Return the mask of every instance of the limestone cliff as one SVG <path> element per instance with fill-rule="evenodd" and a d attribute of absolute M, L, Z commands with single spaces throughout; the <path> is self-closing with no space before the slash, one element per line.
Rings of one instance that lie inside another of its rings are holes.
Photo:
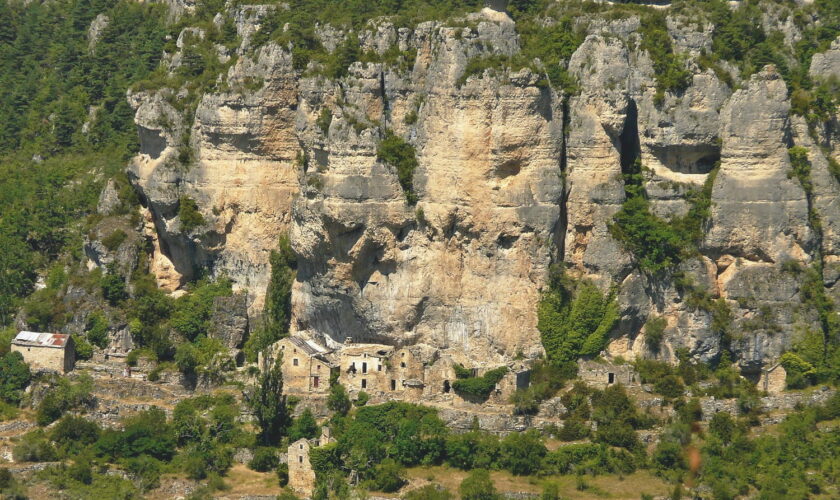
<path fill-rule="evenodd" d="M 580 91 L 569 95 L 545 82 L 538 62 L 515 70 L 504 65 L 466 74 L 470 62 L 492 55 L 513 60 L 521 50 L 517 25 L 505 14 L 487 9 L 461 20 L 423 23 L 409 30 L 377 19 L 355 34 L 366 53 L 401 52 L 399 63 L 355 62 L 338 78 L 296 68 L 289 50 L 272 42 L 250 46 L 268 10 L 245 6 L 232 10 L 242 45 L 225 56 L 237 58 L 212 91 L 199 96 L 194 113 L 178 110 L 179 89 L 131 92 L 142 147 L 128 170 L 152 218 L 160 283 L 175 289 L 203 269 L 232 278 L 237 288 L 248 290 L 250 314 L 259 314 L 268 277 L 268 256 L 281 234 L 289 233 L 299 266 L 292 299 L 292 328 L 334 343 L 351 339 L 407 345 L 421 343 L 464 352 L 478 362 L 502 362 L 522 353 L 531 358 L 541 352 L 535 309 L 552 263 L 565 263 L 576 277 L 591 279 L 605 291 L 614 285 L 622 314 L 608 352 L 674 359 L 679 347 L 706 361 L 718 356 L 723 341 L 730 343 L 745 369 L 756 369 L 790 347 L 801 329 L 818 328 L 816 317 L 801 305 L 802 275 L 790 269 L 821 263 L 828 292 L 840 298 L 838 179 L 830 173 L 830 158 L 838 159 L 834 128 L 816 131 L 792 112 L 787 87 L 772 65 L 742 81 L 733 67 L 737 90 L 695 59 L 711 47 L 711 27 L 668 17 L 668 33 L 690 72 L 685 90 L 660 92 L 653 57 L 642 47 L 639 17 L 580 19 L 585 38 L 566 64 Z M 665 276 L 644 274 L 608 228 L 625 199 L 623 174 L 638 157 L 646 167 L 645 188 L 656 215 L 667 219 L 689 210 L 688 194 L 701 188 L 712 174 L 711 209 L 698 254 L 682 261 L 677 272 Z M 415 149 L 417 165 L 412 177 L 417 204 L 409 203 L 394 169 L 377 158 L 378 145 L 391 131 Z M 724 300 L 735 334 L 726 339 L 714 328 L 714 312 L 690 302 L 691 293 Z M 788 149 L 796 144 L 809 150 L 812 188 L 805 189 L 791 171 Z M 643 324 L 654 315 L 667 318 L 664 345 L 655 353 L 644 342 Z M 815 79 L 837 74 L 837 42 L 810 65 Z M 178 213 L 185 197 L 196 201 L 205 224 L 184 231 Z M 323 25 L 317 33 L 324 46 L 334 51 L 350 33 Z M 173 71 L 183 62 L 179 50 L 168 58 Z M 823 224 L 815 229 L 815 212 Z"/>

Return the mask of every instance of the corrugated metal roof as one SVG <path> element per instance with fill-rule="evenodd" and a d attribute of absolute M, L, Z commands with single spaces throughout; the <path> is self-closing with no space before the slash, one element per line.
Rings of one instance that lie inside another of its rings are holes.
<path fill-rule="evenodd" d="M 290 342 L 300 349 L 305 353 L 310 356 L 312 356 L 326 353 L 328 351 L 322 347 L 318 345 L 312 341 L 305 340 L 298 337 L 289 337 Z"/>
<path fill-rule="evenodd" d="M 66 345 L 70 335 L 64 334 L 38 332 L 22 331 L 14 338 L 13 343 L 27 345 L 62 348 Z"/>

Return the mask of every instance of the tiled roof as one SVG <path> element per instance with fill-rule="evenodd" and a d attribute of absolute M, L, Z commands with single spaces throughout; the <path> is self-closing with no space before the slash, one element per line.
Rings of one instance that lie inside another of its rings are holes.
<path fill-rule="evenodd" d="M 13 344 L 32 346 L 63 348 L 65 347 L 70 336 L 68 334 L 48 333 L 22 331 L 14 338 Z"/>

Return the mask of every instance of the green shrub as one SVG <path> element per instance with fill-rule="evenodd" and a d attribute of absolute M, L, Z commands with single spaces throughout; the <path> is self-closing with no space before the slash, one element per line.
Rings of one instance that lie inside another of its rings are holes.
<path fill-rule="evenodd" d="M 497 383 L 501 380 L 508 371 L 507 367 L 501 367 L 491 370 L 479 377 L 473 377 L 457 379 L 452 384 L 452 388 L 458 393 L 464 396 L 480 399 L 486 399 L 495 388 Z"/>
<path fill-rule="evenodd" d="M 327 402 L 328 409 L 340 415 L 346 415 L 349 411 L 351 407 L 351 402 L 344 387 L 339 383 L 335 382 L 330 388 L 330 393 Z"/>
<path fill-rule="evenodd" d="M 288 431 L 290 441 L 294 442 L 302 438 L 309 439 L 317 438 L 320 434 L 321 430 L 310 409 L 306 408 L 300 416 L 294 420 Z"/>
<path fill-rule="evenodd" d="M 101 286 L 103 296 L 111 306 L 116 306 L 121 302 L 128 297 L 126 288 L 125 279 L 117 273 L 113 267 L 109 265 L 108 272 L 102 277 Z"/>
<path fill-rule="evenodd" d="M 266 447 L 259 447 L 254 452 L 252 460 L 248 463 L 248 467 L 259 472 L 267 472 L 276 468 L 279 463 L 279 459 L 276 451 L 274 448 Z"/>
<path fill-rule="evenodd" d="M 398 491 L 406 482 L 403 476 L 404 472 L 403 467 L 398 463 L 392 459 L 386 459 L 374 467 L 373 476 L 368 482 L 369 486 L 375 490 L 390 493 Z"/>
<path fill-rule="evenodd" d="M 438 485 L 429 484 L 410 491 L 402 497 L 405 500 L 451 500 L 452 494 L 446 489 Z"/>
<path fill-rule="evenodd" d="M 143 493 L 156 488 L 160 485 L 161 463 L 157 460 L 147 455 L 142 455 L 137 457 L 131 458 L 125 461 L 126 470 L 133 478 L 134 482 Z"/>
<path fill-rule="evenodd" d="M 67 411 L 91 406 L 94 400 L 92 394 L 93 382 L 89 375 L 83 375 L 75 382 L 60 377 L 57 384 L 49 389 L 37 408 L 36 417 L 38 425 L 45 426 L 59 419 Z"/>
<path fill-rule="evenodd" d="M 278 483 L 281 487 L 285 487 L 289 481 L 289 472 L 287 463 L 279 464 L 276 469 L 276 473 L 278 478 Z"/>
<path fill-rule="evenodd" d="M 368 402 L 370 398 L 369 394 L 364 391 L 360 391 L 357 396 L 357 399 L 353 401 L 354 406 L 361 407 L 361 406 L 365 406 Z"/>
<path fill-rule="evenodd" d="M 645 343 L 650 350 L 657 352 L 659 351 L 667 323 L 666 319 L 662 317 L 657 317 L 653 318 L 650 318 L 645 325 L 644 329 L 645 333 Z"/>
<path fill-rule="evenodd" d="M 459 489 L 460 495 L 462 500 L 497 500 L 499 496 L 487 470 L 483 469 L 474 469 L 461 483 Z"/>
<path fill-rule="evenodd" d="M 182 231 L 188 233 L 193 231 L 193 230 L 206 224 L 206 222 L 203 216 L 199 210 L 197 204 L 194 199 L 186 196 L 182 196 L 179 201 L 179 207 L 178 214 L 180 221 Z"/>
<path fill-rule="evenodd" d="M 557 438 L 563 441 L 574 441 L 584 439 L 590 435 L 591 429 L 584 420 L 577 418 L 573 418 L 564 421 L 563 426 L 559 431 Z"/>
<path fill-rule="evenodd" d="M 447 462 L 452 466 L 465 470 L 494 468 L 500 461 L 501 445 L 497 436 L 477 431 L 472 431 L 465 433 L 454 433 L 449 435 L 446 440 L 446 452 Z"/>
<path fill-rule="evenodd" d="M 316 124 L 325 136 L 328 134 L 329 128 L 333 118 L 332 111 L 328 108 L 324 107 L 321 111 L 317 120 L 316 119 Z"/>
<path fill-rule="evenodd" d="M 162 460 L 167 461 L 174 455 L 176 443 L 172 426 L 166 422 L 166 415 L 161 409 L 154 408 L 137 414 L 125 419 L 123 430 L 108 429 L 104 430 L 95 445 L 94 449 L 98 455 L 112 461 L 118 458 L 128 458 L 146 455 Z"/>
<path fill-rule="evenodd" d="M 666 376 L 656 381 L 654 385 L 654 391 L 668 398 L 674 399 L 682 396 L 685 390 L 685 387 L 679 377 L 675 375 L 666 375 Z"/>
<path fill-rule="evenodd" d="M 22 392 L 30 382 L 31 376 L 29 366 L 24 362 L 22 354 L 18 352 L 7 352 L 0 360 L 0 398 L 7 403 L 16 404 L 20 402 L 22 396 Z"/>
<path fill-rule="evenodd" d="M 74 341 L 75 355 L 77 359 L 84 360 L 88 360 L 92 358 L 94 353 L 93 346 L 88 342 L 86 338 L 79 335 L 74 334 L 72 337 Z"/>
<path fill-rule="evenodd" d="M 72 456 L 78 454 L 85 447 L 94 443 L 98 440 L 101 431 L 99 426 L 95 423 L 82 417 L 68 415 L 61 418 L 51 430 L 49 434 L 50 438 L 62 452 L 66 456 Z"/>
<path fill-rule="evenodd" d="M 399 136 L 390 131 L 386 131 L 385 136 L 379 144 L 377 148 L 377 159 L 382 162 L 395 169 L 401 186 L 405 194 L 407 202 L 411 205 L 414 205 L 418 199 L 413 186 L 413 180 L 414 172 L 418 165 L 415 148 L 410 144 L 405 141 Z"/>
<path fill-rule="evenodd" d="M 511 433 L 502 440 L 501 445 L 501 465 L 516 475 L 528 475 L 536 473 L 539 470 L 541 462 L 547 451 L 538 432 L 534 430 L 520 433 Z"/>
<path fill-rule="evenodd" d="M 102 239 L 102 243 L 108 250 L 113 252 L 119 248 L 126 239 L 128 235 L 121 229 L 117 229 L 112 232 L 106 237 Z"/>
<path fill-rule="evenodd" d="M 216 281 L 205 279 L 200 280 L 192 286 L 189 293 L 180 297 L 175 301 L 170 321 L 172 327 L 191 341 L 206 335 L 211 326 L 210 321 L 213 310 L 214 300 L 218 297 L 224 297 L 232 295 L 232 282 L 228 279 L 222 278 Z"/>
<path fill-rule="evenodd" d="M 587 281 L 576 282 L 567 277 L 561 267 L 553 266 L 550 271 L 548 290 L 544 292 L 538 305 L 538 327 L 543 345 L 549 361 L 553 363 L 567 363 L 575 360 L 582 356 L 596 356 L 606 345 L 609 334 L 618 320 L 618 309 L 612 293 L 604 296 L 595 285 Z"/>
<path fill-rule="evenodd" d="M 95 311 L 88 316 L 85 328 L 87 340 L 92 344 L 103 349 L 107 347 L 109 341 L 108 332 L 109 323 L 104 314 L 99 311 Z"/>
<path fill-rule="evenodd" d="M 43 431 L 39 429 L 25 434 L 15 446 L 12 451 L 15 462 L 44 462 L 53 461 L 58 458 L 58 453 Z"/>

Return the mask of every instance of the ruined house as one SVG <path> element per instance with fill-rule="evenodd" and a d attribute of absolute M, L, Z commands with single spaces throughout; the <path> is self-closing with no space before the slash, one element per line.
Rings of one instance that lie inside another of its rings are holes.
<path fill-rule="evenodd" d="M 11 352 L 21 352 L 25 361 L 34 369 L 48 370 L 63 373 L 73 370 L 75 362 L 75 350 L 73 341 L 70 335 L 65 334 L 22 331 L 11 341 Z"/>
<path fill-rule="evenodd" d="M 600 389 L 616 384 L 621 384 L 628 387 L 640 385 L 639 376 L 630 364 L 615 364 L 605 361 L 594 361 L 578 360 L 578 375 L 581 380 L 589 386 Z"/>
<path fill-rule="evenodd" d="M 778 394 L 784 391 L 786 387 L 786 371 L 780 362 L 763 369 L 762 370 L 758 383 L 758 389 L 766 392 L 770 394 Z"/>
<path fill-rule="evenodd" d="M 329 358 L 331 351 L 310 340 L 305 340 L 299 337 L 286 337 L 271 346 L 269 357 L 274 360 L 282 360 L 281 370 L 283 375 L 284 391 L 290 394 L 309 394 L 328 393 L 331 365 Z"/>
<path fill-rule="evenodd" d="M 311 498 L 315 487 L 316 476 L 310 461 L 310 442 L 305 439 L 301 439 L 289 445 L 287 456 L 289 479 L 288 487 L 298 495 L 304 498 Z"/>

